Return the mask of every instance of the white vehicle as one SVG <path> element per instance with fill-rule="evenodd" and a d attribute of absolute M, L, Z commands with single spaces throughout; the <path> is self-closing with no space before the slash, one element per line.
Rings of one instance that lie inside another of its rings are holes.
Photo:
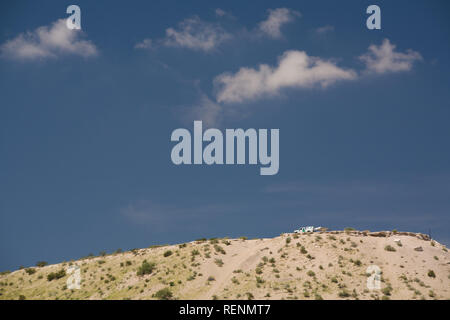
<path fill-rule="evenodd" d="M 294 230 L 294 233 L 305 233 L 310 232 L 321 231 L 325 228 L 321 227 L 305 226 L 307 227 L 302 227 L 297 230 Z"/>
<path fill-rule="evenodd" d="M 301 233 L 314 232 L 314 227 L 312 226 L 305 226 L 307 227 L 302 227 L 299 229 L 294 231 L 294 233 Z"/>

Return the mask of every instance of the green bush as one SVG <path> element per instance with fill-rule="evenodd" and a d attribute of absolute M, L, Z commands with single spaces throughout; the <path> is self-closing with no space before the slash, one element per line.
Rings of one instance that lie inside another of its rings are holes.
<path fill-rule="evenodd" d="M 350 296 L 350 294 L 347 290 L 343 289 L 344 290 L 340 291 L 338 295 L 340 296 L 338 297 L 345 298 Z"/>
<path fill-rule="evenodd" d="M 141 263 L 143 264 L 138 268 L 137 273 L 138 276 L 146 275 L 147 274 L 151 274 L 154 270 L 156 268 L 156 264 L 153 262 L 147 262 L 147 260 L 145 260 Z"/>
<path fill-rule="evenodd" d="M 163 255 L 164 257 L 168 257 L 172 255 L 174 253 L 170 250 L 166 250 L 168 251 L 165 251 Z"/>
<path fill-rule="evenodd" d="M 386 245 L 384 249 L 387 251 L 394 252 L 396 251 L 396 249 L 390 245 Z"/>
<path fill-rule="evenodd" d="M 389 296 L 391 295 L 392 287 L 390 286 L 388 286 L 386 287 L 381 290 L 384 295 Z"/>
<path fill-rule="evenodd" d="M 48 281 L 57 280 L 66 276 L 66 273 L 64 269 L 62 269 L 56 272 L 52 272 L 47 275 L 47 279 Z"/>
<path fill-rule="evenodd" d="M 163 300 L 170 300 L 173 296 L 173 295 L 169 288 L 164 288 L 156 292 L 154 296 L 158 299 Z"/>
<path fill-rule="evenodd" d="M 429 277 L 435 278 L 436 276 L 433 270 L 429 270 L 427 274 Z"/>
<path fill-rule="evenodd" d="M 43 267 L 49 264 L 45 261 L 38 261 L 36 264 L 37 267 Z"/>
<path fill-rule="evenodd" d="M 37 271 L 33 268 L 26 268 L 25 271 L 28 275 L 31 275 L 35 273 Z"/>
<path fill-rule="evenodd" d="M 223 254 L 226 254 L 226 252 L 220 245 L 216 244 L 214 246 L 215 251 Z"/>
<path fill-rule="evenodd" d="M 215 259 L 215 263 L 220 267 L 222 267 L 224 263 L 221 259 Z"/>

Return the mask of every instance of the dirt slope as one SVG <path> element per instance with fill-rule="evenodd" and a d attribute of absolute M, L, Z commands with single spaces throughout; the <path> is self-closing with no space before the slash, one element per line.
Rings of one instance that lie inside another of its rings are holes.
<path fill-rule="evenodd" d="M 270 239 L 217 239 L 196 241 L 184 244 L 141 249 L 99 257 L 93 257 L 48 266 L 28 268 L 0 275 L 0 299 L 148 299 L 163 298 L 186 299 L 450 299 L 450 257 L 446 247 L 420 234 L 383 232 L 376 233 L 353 231 L 335 231 L 300 235 L 286 234 Z M 69 276 L 67 270 L 72 265 L 80 266 L 81 289 L 68 289 L 66 282 Z M 380 290 L 367 288 L 367 279 L 373 277 L 366 268 L 375 265 L 372 269 L 381 271 Z M 154 268 L 143 275 L 136 275 L 144 260 L 154 264 Z M 53 280 L 50 275 L 65 270 L 58 275 Z"/>

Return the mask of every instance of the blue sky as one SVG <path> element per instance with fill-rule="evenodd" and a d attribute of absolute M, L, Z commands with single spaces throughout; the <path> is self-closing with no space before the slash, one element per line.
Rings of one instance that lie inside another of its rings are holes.
<path fill-rule="evenodd" d="M 41 259 L 53 263 L 107 250 L 139 248 L 155 244 L 184 242 L 203 237 L 272 237 L 304 225 L 325 226 L 336 230 L 350 226 L 360 229 L 430 232 L 436 240 L 450 245 L 450 152 L 449 146 L 450 126 L 449 5 L 444 1 L 376 1 L 381 8 L 382 30 L 367 30 L 366 23 L 368 1 L 259 2 L 225 1 L 138 1 L 126 4 L 122 1 L 79 1 L 82 31 L 70 31 L 64 27 L 67 6 L 75 3 L 63 1 L 13 1 L 0 4 L 0 270 L 29 266 Z M 274 176 L 259 176 L 259 166 L 175 166 L 170 159 L 170 133 L 181 126 L 192 130 L 193 120 L 203 120 L 207 126 L 219 128 L 280 128 L 280 171 Z"/>

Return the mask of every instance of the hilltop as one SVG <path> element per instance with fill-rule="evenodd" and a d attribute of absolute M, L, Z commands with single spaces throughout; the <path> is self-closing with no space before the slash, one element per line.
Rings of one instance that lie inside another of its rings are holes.
<path fill-rule="evenodd" d="M 260 239 L 204 239 L 182 244 L 150 247 L 96 257 L 88 257 L 75 261 L 39 267 L 31 267 L 0 275 L 0 299 L 450 299 L 450 257 L 446 247 L 422 234 L 403 232 L 376 232 L 348 230 L 298 234 L 283 234 L 279 237 Z M 67 268 L 75 265 L 80 267 L 81 289 L 68 289 L 66 283 L 68 276 Z M 381 272 L 381 287 L 377 290 L 369 290 L 366 285 L 371 265 L 377 266 Z"/>

